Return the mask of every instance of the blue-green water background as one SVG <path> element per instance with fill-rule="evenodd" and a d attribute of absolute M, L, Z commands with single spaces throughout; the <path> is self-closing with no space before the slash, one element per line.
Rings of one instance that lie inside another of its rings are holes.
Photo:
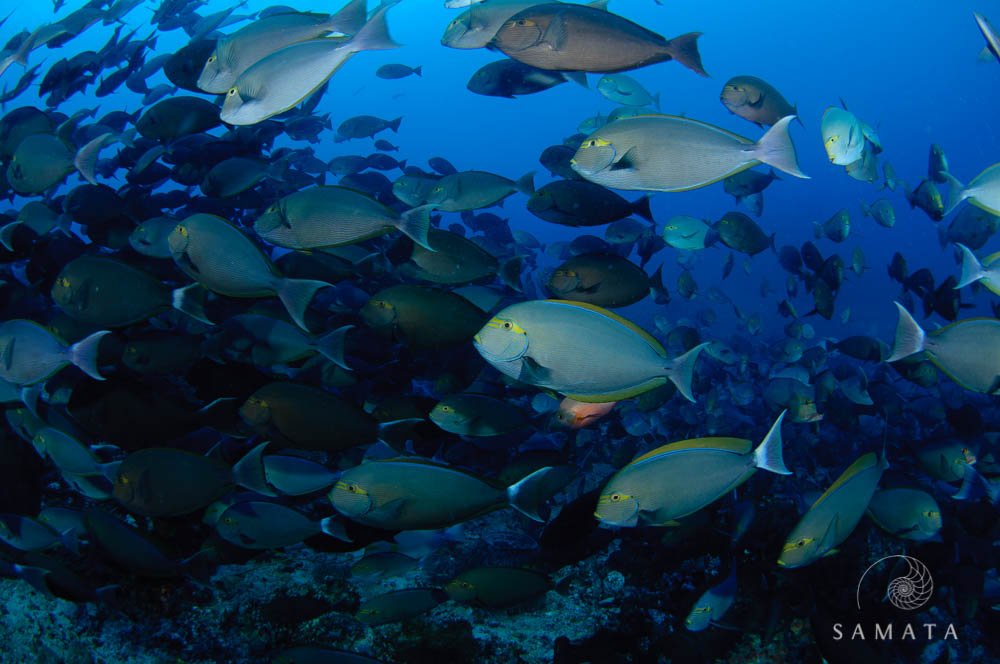
<path fill-rule="evenodd" d="M 925 3 L 847 0 L 835 4 L 782 1 L 759 3 L 668 0 L 660 7 L 651 0 L 616 0 L 611 9 L 669 38 L 692 30 L 705 33 L 698 43 L 709 78 L 701 78 L 676 63 L 657 64 L 631 73 L 651 91 L 661 93 L 663 111 L 699 119 L 755 139 L 762 131 L 728 112 L 719 101 L 720 88 L 729 77 L 742 74 L 756 75 L 774 84 L 797 107 L 805 127 L 792 127 L 801 165 L 811 180 L 782 179 L 767 190 L 761 226 L 781 244 L 798 245 L 813 238 L 813 222 L 825 220 L 842 207 L 850 211 L 853 223 L 850 239 L 838 246 L 824 239 L 817 243 L 824 255 L 838 251 L 847 261 L 854 246 L 863 248 L 869 268 L 861 278 L 850 275 L 838 298 L 838 313 L 849 306 L 853 313 L 847 324 L 812 319 L 821 335 L 873 334 L 886 340 L 891 333 L 899 287 L 889 280 L 885 269 L 894 251 L 903 252 L 912 270 L 930 266 L 938 282 L 958 269 L 950 249 L 941 249 L 935 224 L 920 210 L 910 210 L 901 192 L 878 192 L 875 186 L 855 181 L 826 160 L 818 127 L 823 110 L 843 99 L 854 113 L 876 128 L 898 176 L 914 186 L 926 175 L 928 146 L 935 142 L 945 149 L 954 175 L 966 182 L 1000 156 L 997 115 L 1000 104 L 1000 63 L 976 61 L 984 42 L 973 19 L 972 11 L 997 16 L 1000 6 L 981 2 Z M 402 147 L 398 156 L 420 166 L 429 156 L 444 156 L 461 169 L 489 170 L 513 177 L 535 169 L 540 184 L 549 178 L 536 159 L 543 149 L 571 134 L 584 118 L 616 107 L 597 93 L 595 75 L 588 90 L 569 83 L 541 94 L 513 100 L 478 96 L 465 89 L 472 72 L 500 55 L 484 50 L 450 50 L 439 43 L 444 28 L 457 14 L 437 0 L 404 0 L 390 15 L 392 34 L 403 47 L 395 51 L 361 53 L 337 73 L 317 113 L 330 113 L 334 126 L 357 113 L 404 118 L 399 134 L 387 137 Z M 783 295 L 785 276 L 769 251 L 754 258 L 750 276 L 739 266 L 722 288 L 746 314 L 762 313 L 765 335 L 781 335 L 774 307 Z M 651 206 L 659 225 L 677 213 L 715 220 L 736 205 L 719 184 L 693 192 L 655 195 Z M 711 304 L 703 297 L 690 302 L 676 298 L 665 310 L 645 301 L 623 312 L 650 326 L 653 313 L 675 320 L 692 316 L 699 308 L 714 306 L 720 316 L 716 331 L 725 337 L 734 321 L 729 308 Z M 504 205 L 513 227 L 529 230 L 545 242 L 571 238 L 586 231 L 545 224 L 525 211 L 523 197 L 514 197 Z M 114 28 L 98 24 L 60 49 L 35 51 L 30 62 L 50 64 L 79 50 L 100 48 Z M 0 31 L 0 39 L 53 19 L 46 2 L 8 3 L 14 13 Z M 101 101 L 77 94 L 59 109 L 67 113 L 98 103 L 102 112 L 118 109 L 136 111 L 141 100 L 125 88 Z M 887 195 L 897 208 L 897 225 L 885 230 L 860 214 L 859 202 Z M 711 249 L 699 257 L 693 270 L 703 293 L 720 282 L 724 251 Z M 391 61 L 423 66 L 423 76 L 392 81 L 374 78 L 376 68 Z M 370 141 L 335 144 L 329 131 L 317 149 L 320 157 L 371 152 Z M 666 282 L 672 288 L 680 271 L 673 249 L 655 256 L 649 271 L 664 261 Z M 125 24 L 146 36 L 152 1 L 127 14 Z M 170 53 L 187 43 L 181 30 L 160 34 L 154 53 Z M 341 3 L 295 0 L 286 3 L 298 10 L 335 11 Z M 233 3 L 211 0 L 199 12 L 204 15 L 230 7 Z M 964 299 L 978 304 L 973 313 L 987 313 L 988 293 Z M 271 4 L 252 0 L 235 13 L 251 13 Z M 810 295 L 802 292 L 796 303 L 801 312 L 811 309 Z M 761 298 L 760 281 L 767 280 L 777 295 Z M 14 105 L 38 103 L 31 90 Z M 11 85 L 21 70 L 15 65 L 4 77 Z M 60 12 L 60 17 L 82 4 L 70 1 Z M 1000 245 L 992 240 L 980 253 L 990 253 Z M 161 72 L 149 84 L 166 82 Z"/>

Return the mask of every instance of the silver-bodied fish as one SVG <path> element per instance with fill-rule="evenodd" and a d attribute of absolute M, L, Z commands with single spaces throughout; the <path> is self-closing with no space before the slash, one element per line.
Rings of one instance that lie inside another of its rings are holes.
<path fill-rule="evenodd" d="M 331 39 L 315 39 L 292 44 L 265 57 L 251 66 L 239 76 L 227 92 L 220 116 L 222 121 L 234 125 L 249 125 L 256 124 L 292 108 L 326 83 L 347 60 L 360 51 L 391 49 L 398 46 L 389 35 L 385 14 L 395 3 L 383 5 L 364 26 L 347 42 Z"/>
<path fill-rule="evenodd" d="M 701 510 L 744 483 L 760 468 L 779 474 L 792 474 L 785 466 L 782 456 L 782 440 L 780 430 L 784 417 L 783 411 L 758 447 L 754 449 L 750 440 L 734 438 L 704 438 L 675 442 L 655 449 L 635 459 L 612 477 L 600 492 L 595 517 L 605 524 L 628 527 L 643 525 L 674 525 L 677 520 Z"/>
<path fill-rule="evenodd" d="M 612 122 L 590 135 L 581 145 L 571 163 L 574 170 L 591 182 L 618 189 L 672 192 L 691 190 L 709 185 L 762 163 L 801 178 L 808 178 L 799 169 L 788 126 L 795 116 L 788 116 L 780 120 L 756 143 L 750 140 L 709 124 L 687 118 L 663 115 L 628 118 Z"/>
<path fill-rule="evenodd" d="M 178 223 L 169 236 L 169 245 L 175 262 L 181 270 L 210 290 L 230 297 L 251 298 L 275 296 L 279 298 L 294 322 L 307 330 L 304 319 L 307 308 L 316 291 L 331 284 L 314 280 L 291 279 L 281 275 L 268 257 L 243 233 L 224 219 L 210 214 L 198 213 Z M 218 260 L 224 256 L 226 261 Z"/>
<path fill-rule="evenodd" d="M 697 346 L 680 357 L 668 360 L 665 350 L 653 337 L 633 323 L 605 309 L 584 303 L 555 300 L 536 300 L 511 305 L 500 312 L 487 323 L 474 338 L 475 347 L 488 362 L 504 374 L 536 386 L 555 390 L 578 401 L 591 402 L 611 402 L 633 397 L 672 381 L 686 398 L 692 402 L 691 384 L 695 362 L 704 345 Z"/>
<path fill-rule="evenodd" d="M 109 331 L 96 332 L 71 345 L 66 344 L 42 326 L 30 320 L 14 319 L 0 323 L 0 379 L 16 385 L 30 385 L 47 379 L 71 363 L 94 379 L 103 380 L 98 368 L 98 353 L 101 340 Z"/>

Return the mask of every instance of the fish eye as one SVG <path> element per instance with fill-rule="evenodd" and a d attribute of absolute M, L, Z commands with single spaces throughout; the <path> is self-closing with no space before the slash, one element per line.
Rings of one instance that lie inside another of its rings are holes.
<path fill-rule="evenodd" d="M 442 412 L 451 412 L 452 410 L 451 406 L 443 405 L 441 407 Z"/>
<path fill-rule="evenodd" d="M 208 61 L 208 63 L 213 63 L 217 60 L 217 56 L 213 54 L 214 55 L 209 56 Z"/>
<path fill-rule="evenodd" d="M 223 517 L 223 522 L 228 525 L 233 525 L 236 521 L 234 518 L 230 517 L 225 517 L 224 519 Z"/>
<path fill-rule="evenodd" d="M 58 281 L 59 285 L 64 288 L 68 288 L 72 285 L 69 279 L 65 277 L 64 277 Z"/>
<path fill-rule="evenodd" d="M 228 92 L 228 96 L 231 97 L 235 96 L 237 92 L 237 88 L 233 86 Z"/>
<path fill-rule="evenodd" d="M 839 141 L 839 136 L 835 135 L 830 137 L 829 136 L 828 142 L 831 143 L 835 143 Z"/>
<path fill-rule="evenodd" d="M 622 494 L 616 493 L 615 493 L 610 496 L 611 501 L 616 502 L 620 502 L 623 498 Z"/>
<path fill-rule="evenodd" d="M 508 330 L 512 328 L 512 323 L 508 321 L 504 323 L 503 327 Z"/>

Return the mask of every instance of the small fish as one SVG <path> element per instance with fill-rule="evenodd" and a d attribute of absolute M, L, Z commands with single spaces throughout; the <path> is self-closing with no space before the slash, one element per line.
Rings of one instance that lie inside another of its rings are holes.
<path fill-rule="evenodd" d="M 572 429 L 580 429 L 591 425 L 612 411 L 617 402 L 595 403 L 580 402 L 567 397 L 559 402 L 556 418 L 557 422 Z"/>
<path fill-rule="evenodd" d="M 397 576 L 402 576 L 419 566 L 419 560 L 403 553 L 396 551 L 382 551 L 380 552 L 366 553 L 363 558 L 351 566 L 352 575 L 362 577 L 371 577 L 376 576 L 381 578 Z"/>
<path fill-rule="evenodd" d="M 124 459 L 118 469 L 114 484 L 114 498 L 131 512 L 145 516 L 175 516 L 187 514 L 206 507 L 233 487 L 231 469 L 222 462 L 212 458 L 178 449 L 152 447 L 134 452 Z"/>
<path fill-rule="evenodd" d="M 945 203 L 937 186 L 930 179 L 924 179 L 916 189 L 911 191 L 907 186 L 904 190 L 907 200 L 911 208 L 921 208 L 933 221 L 939 221 L 946 216 L 946 209 Z M 962 184 L 953 185 L 948 199 L 952 201 L 952 197 L 961 196 Z M 960 200 L 954 198 L 954 202 L 957 207 Z M 951 209 L 947 208 L 949 214 Z"/>
<path fill-rule="evenodd" d="M 529 424 L 526 416 L 518 409 L 501 400 L 479 394 L 455 394 L 447 397 L 438 403 L 430 413 L 429 419 L 443 430 L 460 435 L 476 437 L 489 437 L 503 435 L 523 428 Z"/>
<path fill-rule="evenodd" d="M 722 619 L 733 603 L 737 592 L 737 582 L 735 565 L 733 565 L 727 577 L 719 584 L 710 588 L 702 594 L 694 604 L 685 621 L 686 629 L 693 632 L 702 631 L 714 623 Z"/>
<path fill-rule="evenodd" d="M 880 225 L 886 228 L 891 228 L 895 225 L 896 219 L 895 210 L 890 200 L 885 199 L 878 199 L 869 205 L 863 202 L 861 204 L 862 211 L 865 216 L 871 217 Z"/>
<path fill-rule="evenodd" d="M 409 620 L 429 611 L 448 599 L 448 595 L 443 590 L 436 588 L 412 588 L 408 589 L 392 591 L 367 600 L 361 603 L 355 615 L 359 621 L 370 626 L 376 626 Z"/>
<path fill-rule="evenodd" d="M 710 227 L 707 222 L 699 218 L 687 216 L 675 216 L 668 220 L 664 227 L 662 235 L 667 244 L 677 249 L 692 250 L 704 249 L 706 245 L 706 240 Z"/>
<path fill-rule="evenodd" d="M 422 66 L 410 67 L 406 65 L 393 63 L 380 66 L 375 73 L 377 77 L 388 80 L 392 80 L 404 78 L 414 75 L 418 77 L 422 77 Z"/>
<path fill-rule="evenodd" d="M 552 586 L 547 576 L 531 570 L 508 567 L 478 567 L 462 572 L 445 584 L 443 589 L 451 599 L 459 602 L 494 609 L 515 606 L 535 598 L 547 592 Z"/>
<path fill-rule="evenodd" d="M 824 236 L 833 241 L 839 243 L 844 241 L 850 235 L 850 215 L 846 209 L 842 209 L 834 214 L 831 218 L 821 224 L 817 222 L 814 223 L 815 229 L 815 237 L 818 239 Z"/>
<path fill-rule="evenodd" d="M 829 107 L 824 113 L 821 124 L 821 132 L 828 157 L 832 164 L 846 166 L 860 160 L 865 147 L 865 138 L 861 123 L 855 115 L 845 109 L 837 107 Z"/>
<path fill-rule="evenodd" d="M 880 528 L 897 537 L 917 541 L 924 541 L 939 538 L 939 533 L 943 525 L 940 508 L 933 497 L 924 491 L 906 488 L 878 490 L 872 497 L 867 509 L 867 514 Z"/>
<path fill-rule="evenodd" d="M 791 104 L 771 85 L 762 79 L 751 76 L 736 76 L 727 81 L 721 92 L 720 101 L 730 112 L 761 126 L 771 126 L 782 118 L 790 115 L 797 116 L 797 108 Z"/>
<path fill-rule="evenodd" d="M 238 502 L 223 512 L 216 524 L 216 530 L 222 538 L 237 546 L 248 549 L 272 549 L 290 546 L 316 535 L 325 534 L 344 542 L 351 542 L 345 531 L 343 522 L 336 517 L 327 517 L 315 522 L 294 509 L 275 503 L 259 501 Z"/>
<path fill-rule="evenodd" d="M 606 74 L 598 81 L 597 88 L 601 95 L 613 102 L 628 106 L 639 107 L 653 106 L 658 110 L 660 106 L 660 94 L 651 95 L 636 79 L 624 74 Z"/>
<path fill-rule="evenodd" d="M 973 13 L 977 25 L 986 41 L 986 45 L 980 55 L 981 58 L 992 56 L 1000 62 L 1000 36 L 984 16 L 976 12 Z"/>

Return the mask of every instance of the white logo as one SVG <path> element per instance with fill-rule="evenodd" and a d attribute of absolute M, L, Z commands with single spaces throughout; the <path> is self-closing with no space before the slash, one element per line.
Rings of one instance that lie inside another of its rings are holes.
<path fill-rule="evenodd" d="M 887 586 L 886 596 L 892 605 L 899 609 L 912 611 L 920 608 L 927 604 L 933 593 L 933 579 L 927 566 L 917 559 L 903 555 L 891 555 L 878 560 L 867 569 L 859 582 L 856 596 L 858 609 L 861 610 L 860 593 L 865 576 L 875 567 L 885 561 L 893 559 L 902 559 L 907 565 L 907 572 L 902 576 L 892 579 Z"/>

